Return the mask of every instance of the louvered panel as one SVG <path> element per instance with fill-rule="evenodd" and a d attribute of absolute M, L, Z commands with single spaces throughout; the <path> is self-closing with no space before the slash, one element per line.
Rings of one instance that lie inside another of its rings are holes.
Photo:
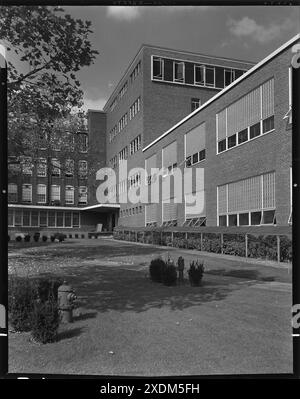
<path fill-rule="evenodd" d="M 205 207 L 205 194 L 204 190 L 189 194 L 185 195 L 185 206 L 186 218 L 198 217 L 205 216 L 206 212 Z"/>
<path fill-rule="evenodd" d="M 262 118 L 264 119 L 270 116 L 274 115 L 274 79 L 271 79 L 262 85 Z"/>
<path fill-rule="evenodd" d="M 177 220 L 177 203 L 174 203 L 174 199 L 171 199 L 169 203 L 167 202 L 163 202 L 163 221 Z"/>
<path fill-rule="evenodd" d="M 263 175 L 263 207 L 264 209 L 269 208 L 275 208 L 275 172 L 274 172 Z"/>

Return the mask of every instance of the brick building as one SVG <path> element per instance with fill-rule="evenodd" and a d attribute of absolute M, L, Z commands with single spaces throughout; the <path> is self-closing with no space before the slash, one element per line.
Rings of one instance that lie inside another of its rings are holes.
<path fill-rule="evenodd" d="M 95 190 L 99 184 L 95 179 L 95 175 L 86 179 L 87 203 L 78 202 L 80 188 L 84 183 L 74 184 L 74 203 L 64 203 L 66 195 L 61 197 L 62 203 L 40 206 L 32 194 L 32 202 L 26 206 L 19 196 L 17 202 L 9 204 L 9 220 L 11 229 L 29 228 L 24 225 L 24 217 L 28 222 L 28 210 L 33 221 L 41 227 L 41 212 L 47 211 L 48 216 L 55 211 L 56 228 L 89 231 L 95 228 L 95 224 L 100 223 L 109 231 L 116 226 L 137 227 L 156 226 L 192 228 L 205 227 L 225 228 L 229 226 L 236 228 L 264 226 L 275 228 L 279 226 L 289 226 L 292 214 L 291 199 L 291 91 L 292 87 L 291 48 L 299 39 L 297 35 L 263 60 L 259 64 L 143 45 L 118 83 L 102 111 L 89 111 L 87 132 L 89 137 L 88 152 L 84 154 L 83 160 L 98 159 L 101 165 L 113 168 L 118 179 L 108 185 L 108 194 L 111 199 L 110 203 L 97 203 Z M 135 191 L 145 186 L 150 189 L 156 179 L 160 187 L 170 181 L 170 193 L 161 193 L 158 203 L 122 203 L 121 199 L 131 190 Z M 181 202 L 176 203 L 177 193 L 174 189 L 174 177 L 178 171 L 194 171 L 202 168 L 192 187 L 181 195 Z M 134 168 L 144 168 L 149 175 L 145 177 L 138 170 L 128 177 L 123 169 L 125 159 L 128 172 Z M 161 179 L 151 172 L 152 168 L 164 169 Z M 198 200 L 198 209 L 189 205 L 193 198 Z M 70 226 L 70 211 L 76 221 Z M 65 180 L 60 190 L 66 191 Z M 9 200 L 14 191 L 9 187 Z"/>

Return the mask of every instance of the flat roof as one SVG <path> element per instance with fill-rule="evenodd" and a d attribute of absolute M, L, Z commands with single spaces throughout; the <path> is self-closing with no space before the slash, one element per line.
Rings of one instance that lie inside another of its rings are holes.
<path fill-rule="evenodd" d="M 190 119 L 195 115 L 219 98 L 249 76 L 284 50 L 295 42 L 300 39 L 300 33 L 296 35 L 277 49 L 262 60 L 250 69 L 229 85 L 225 88 L 212 97 L 206 102 L 194 111 L 178 122 L 165 132 L 142 149 L 143 153 L 146 151 L 159 141 L 169 134 L 186 121 Z"/>
<path fill-rule="evenodd" d="M 173 49 L 147 44 L 142 44 L 139 49 L 120 79 L 115 88 L 109 97 L 104 106 L 103 109 L 104 111 L 106 109 L 110 100 L 114 95 L 117 90 L 120 86 L 122 81 L 126 75 L 128 71 L 134 63 L 136 59 L 144 48 L 150 48 L 160 50 L 169 51 L 177 53 L 185 54 L 203 57 L 206 58 L 213 58 L 219 60 L 231 61 L 244 64 L 255 65 L 255 62 L 241 60 L 230 58 L 211 55 L 187 51 Z"/>

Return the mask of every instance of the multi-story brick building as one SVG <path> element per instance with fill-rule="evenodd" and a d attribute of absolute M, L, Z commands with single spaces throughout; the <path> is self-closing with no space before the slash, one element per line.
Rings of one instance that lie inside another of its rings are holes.
<path fill-rule="evenodd" d="M 64 227 L 82 230 L 92 230 L 98 222 L 110 231 L 114 226 L 141 227 L 151 226 L 216 227 L 234 226 L 239 227 L 264 225 L 271 226 L 288 226 L 291 221 L 291 87 L 291 47 L 300 39 L 298 35 L 257 64 L 143 45 L 123 75 L 102 111 L 90 111 L 88 121 L 89 149 L 82 160 L 97 158 L 102 166 L 108 165 L 115 170 L 117 179 L 109 183 L 108 192 L 112 201 L 108 203 L 99 203 L 96 198 L 97 182 L 94 175 L 87 179 L 88 195 L 87 204 L 81 206 L 75 194 L 73 204 L 62 203 L 54 209 L 53 205 L 38 207 L 39 215 L 35 222 L 41 227 L 42 212 L 47 209 L 49 222 L 49 212 L 56 212 L 56 228 L 61 228 L 61 212 L 68 212 L 64 216 Z M 122 201 L 129 191 L 144 187 L 151 188 L 157 175 L 152 173 L 151 168 L 165 169 L 157 180 L 160 188 L 170 180 L 171 192 L 160 194 L 159 203 L 151 203 Z M 175 203 L 179 193 L 174 191 L 173 175 L 185 170 L 201 169 L 196 183 L 181 195 L 181 201 Z M 24 227 L 24 208 L 36 216 L 34 195 L 31 205 L 9 204 L 10 227 L 20 228 L 18 212 L 23 209 L 22 218 Z M 140 170 L 135 170 L 130 177 L 123 169 L 125 159 L 128 172 L 134 168 L 144 168 L 149 175 L 146 179 Z M 69 211 L 80 216 L 80 228 L 75 215 L 75 225 L 69 226 Z M 198 208 L 188 206 L 192 198 L 197 198 Z M 75 192 L 84 184 L 74 185 Z M 64 181 L 62 191 L 66 190 Z"/>

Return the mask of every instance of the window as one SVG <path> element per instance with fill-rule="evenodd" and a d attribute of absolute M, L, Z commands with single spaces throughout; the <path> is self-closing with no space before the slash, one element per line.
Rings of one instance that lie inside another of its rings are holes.
<path fill-rule="evenodd" d="M 224 185 L 218 187 L 218 203 L 219 225 L 224 225 L 235 226 L 257 225 L 268 224 L 276 224 L 275 209 L 275 172 L 271 172 Z M 220 224 L 225 222 L 226 219 L 226 224 Z"/>
<path fill-rule="evenodd" d="M 198 108 L 199 108 L 201 104 L 201 100 L 198 98 L 192 98 L 191 101 L 191 112 L 192 112 Z"/>
<path fill-rule="evenodd" d="M 60 186 L 58 185 L 51 185 L 51 201 L 60 201 Z"/>
<path fill-rule="evenodd" d="M 80 217 L 79 212 L 73 212 L 72 215 L 72 223 L 73 227 L 80 227 Z"/>
<path fill-rule="evenodd" d="M 39 158 L 37 164 L 37 176 L 40 177 L 46 177 L 47 175 L 47 160 L 44 158 Z"/>
<path fill-rule="evenodd" d="M 240 144 L 248 140 L 248 129 L 245 129 L 239 132 L 238 133 L 238 144 Z"/>
<path fill-rule="evenodd" d="M 139 150 L 140 150 L 141 146 L 141 135 L 140 135 L 135 138 L 135 139 L 130 142 L 130 155 L 132 155 Z"/>
<path fill-rule="evenodd" d="M 62 212 L 60 211 L 56 213 L 56 227 L 63 227 L 64 225 L 64 212 Z"/>
<path fill-rule="evenodd" d="M 17 226 L 15 227 L 22 226 L 22 210 L 16 209 L 15 210 L 15 216 L 14 225 Z"/>
<path fill-rule="evenodd" d="M 20 163 L 17 157 L 15 156 L 8 156 L 8 170 L 11 172 L 19 173 L 21 169 L 20 167 Z"/>
<path fill-rule="evenodd" d="M 87 175 L 88 168 L 87 165 L 87 161 L 83 160 L 80 160 L 78 166 L 78 174 L 80 178 L 85 178 Z"/>
<path fill-rule="evenodd" d="M 48 226 L 51 227 L 56 227 L 56 212 L 54 211 L 49 211 L 48 214 Z"/>
<path fill-rule="evenodd" d="M 65 189 L 65 204 L 74 204 L 74 187 L 72 186 L 66 186 Z"/>
<path fill-rule="evenodd" d="M 37 202 L 40 203 L 46 203 L 46 190 L 47 188 L 45 184 L 38 184 L 37 187 Z"/>
<path fill-rule="evenodd" d="M 184 62 L 176 62 L 175 60 L 174 65 L 174 80 L 175 82 L 179 82 L 184 83 L 184 66 L 185 68 Z"/>
<path fill-rule="evenodd" d="M 22 173 L 26 175 L 32 175 L 32 169 L 33 167 L 32 162 L 32 158 L 30 157 L 23 157 L 22 162 L 21 160 L 22 169 Z"/>
<path fill-rule="evenodd" d="M 263 120 L 263 133 L 266 133 L 274 129 L 274 115 L 270 117 Z"/>
<path fill-rule="evenodd" d="M 132 85 L 133 82 L 139 74 L 141 69 L 141 62 L 140 60 L 130 75 L 130 80 Z"/>
<path fill-rule="evenodd" d="M 162 164 L 164 176 L 168 175 L 173 173 L 174 169 L 178 168 L 177 167 L 177 142 L 175 141 L 163 148 L 162 153 Z"/>
<path fill-rule="evenodd" d="M 198 85 L 205 85 L 205 67 L 204 65 L 198 66 L 200 65 L 195 65 L 195 84 Z"/>
<path fill-rule="evenodd" d="M 22 187 L 22 201 L 27 203 L 31 203 L 32 201 L 32 185 L 30 184 L 23 184 Z"/>
<path fill-rule="evenodd" d="M 72 159 L 67 159 L 65 162 L 65 176 L 68 177 L 73 177 L 74 173 L 74 160 Z"/>
<path fill-rule="evenodd" d="M 156 167 L 156 154 L 153 155 L 145 160 L 146 179 L 146 185 L 151 185 L 154 181 L 155 172 L 154 171 Z"/>
<path fill-rule="evenodd" d="M 136 114 L 140 111 L 140 101 L 141 103 L 140 96 L 132 105 L 129 110 L 129 118 L 130 120 L 134 118 Z"/>
<path fill-rule="evenodd" d="M 31 226 L 34 227 L 38 227 L 39 225 L 39 211 L 35 210 L 32 210 L 31 213 Z"/>
<path fill-rule="evenodd" d="M 8 186 L 8 202 L 11 203 L 16 203 L 18 200 L 18 188 L 17 184 L 11 183 L 9 183 Z"/>
<path fill-rule="evenodd" d="M 207 67 L 206 65 L 205 72 L 205 84 L 206 86 L 210 86 L 214 87 L 215 85 L 215 68 Z"/>
<path fill-rule="evenodd" d="M 110 160 L 109 164 L 110 163 L 111 168 L 116 168 L 117 166 L 118 160 L 118 158 L 119 157 L 115 156 Z"/>
<path fill-rule="evenodd" d="M 65 222 L 64 226 L 67 227 L 72 227 L 72 213 L 70 212 L 65 212 L 64 222 Z"/>
<path fill-rule="evenodd" d="M 8 227 L 13 227 L 14 225 L 14 210 L 12 209 L 8 209 Z"/>
<path fill-rule="evenodd" d="M 39 223 L 40 227 L 44 227 L 48 226 L 48 224 L 47 211 L 40 211 L 39 218 Z"/>
<path fill-rule="evenodd" d="M 218 151 L 219 153 L 238 145 L 260 136 L 262 132 L 266 133 L 274 129 L 274 79 L 272 78 L 247 94 L 231 105 L 217 114 L 216 116 Z M 237 133 L 237 139 L 234 137 Z"/>
<path fill-rule="evenodd" d="M 127 159 L 128 155 L 128 148 L 126 145 L 126 147 L 122 149 L 119 153 L 119 163 L 123 160 Z"/>
<path fill-rule="evenodd" d="M 153 57 L 153 79 L 162 80 L 163 80 L 163 65 L 164 63 L 162 58 L 157 57 Z"/>
<path fill-rule="evenodd" d="M 82 205 L 80 204 L 87 204 L 87 187 L 85 186 L 81 186 L 79 187 L 78 204 Z"/>
<path fill-rule="evenodd" d="M 128 122 L 128 118 L 127 113 L 119 120 L 118 125 L 118 131 L 121 132 L 127 124 Z"/>
<path fill-rule="evenodd" d="M 191 166 L 205 159 L 205 143 L 206 125 L 207 124 L 203 123 L 190 131 L 185 135 L 186 159 L 186 167 Z"/>
<path fill-rule="evenodd" d="M 88 151 L 88 135 L 84 133 L 79 133 L 78 138 L 79 144 L 79 148 L 80 152 L 84 152 L 84 153 Z"/>
<path fill-rule="evenodd" d="M 30 212 L 29 210 L 25 210 L 24 208 L 23 213 L 23 226 L 26 227 L 30 227 Z"/>
<path fill-rule="evenodd" d="M 61 168 L 60 167 L 60 161 L 58 159 L 52 158 L 51 163 L 52 168 L 51 175 L 55 177 L 59 177 L 60 175 Z"/>
<path fill-rule="evenodd" d="M 225 69 L 224 72 L 224 77 L 225 87 L 231 84 L 235 79 L 235 74 L 234 70 L 230 69 Z"/>
<path fill-rule="evenodd" d="M 128 88 L 128 83 L 126 80 L 125 84 L 124 84 L 119 92 L 118 96 L 118 100 L 119 100 L 123 97 L 126 92 Z"/>

